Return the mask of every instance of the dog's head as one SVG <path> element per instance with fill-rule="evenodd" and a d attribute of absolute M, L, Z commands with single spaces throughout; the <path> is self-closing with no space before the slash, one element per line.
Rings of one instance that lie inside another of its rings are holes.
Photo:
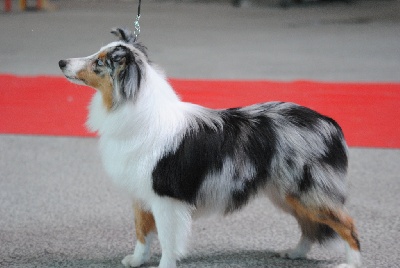
<path fill-rule="evenodd" d="M 112 110 L 125 101 L 134 99 L 139 91 L 145 70 L 145 66 L 148 62 L 147 52 L 145 47 L 139 43 L 135 43 L 135 38 L 130 31 L 120 28 L 112 29 L 112 33 L 120 39 L 103 47 L 96 54 L 81 58 L 72 58 L 59 61 L 59 66 L 66 77 L 71 81 L 75 83 L 87 85 L 96 89 L 102 93 L 104 103 L 108 110 Z"/>

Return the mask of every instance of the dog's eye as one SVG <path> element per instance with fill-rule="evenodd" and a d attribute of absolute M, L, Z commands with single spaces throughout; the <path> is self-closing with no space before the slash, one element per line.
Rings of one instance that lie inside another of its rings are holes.
<path fill-rule="evenodd" d="M 100 59 L 97 59 L 96 61 L 96 65 L 102 67 L 100 66 L 104 66 L 104 62 Z"/>

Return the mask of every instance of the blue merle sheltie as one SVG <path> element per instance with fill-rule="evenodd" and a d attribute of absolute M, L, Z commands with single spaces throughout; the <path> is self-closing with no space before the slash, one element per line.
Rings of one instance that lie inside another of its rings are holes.
<path fill-rule="evenodd" d="M 87 125 L 89 129 L 99 134 L 99 144 L 103 163 L 108 174 L 116 185 L 126 190 L 133 197 L 137 241 L 134 253 L 124 258 L 122 262 L 126 267 L 137 267 L 149 260 L 151 239 L 157 234 L 162 248 L 162 253 L 159 268 L 174 268 L 178 259 L 184 255 L 192 219 L 209 214 L 229 214 L 242 208 L 255 197 L 266 196 L 279 208 L 295 217 L 303 234 L 296 248 L 279 252 L 279 256 L 292 259 L 305 257 L 313 243 L 323 243 L 339 237 L 346 242 L 347 262 L 338 267 L 361 267 L 360 245 L 355 225 L 344 206 L 347 194 L 346 174 L 348 165 L 348 151 L 341 128 L 334 120 L 305 107 L 286 102 L 268 102 L 240 108 L 216 110 L 181 101 L 168 82 L 162 71 L 149 61 L 146 48 L 136 41 L 132 33 L 125 29 L 118 28 L 111 31 L 120 39 L 103 47 L 93 55 L 81 58 L 73 58 L 59 61 L 60 69 L 70 81 L 87 85 L 97 89 L 90 104 Z"/>

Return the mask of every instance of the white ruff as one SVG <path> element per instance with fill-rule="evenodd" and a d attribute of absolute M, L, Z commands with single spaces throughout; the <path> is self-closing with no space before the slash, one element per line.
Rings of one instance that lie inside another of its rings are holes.
<path fill-rule="evenodd" d="M 205 114 L 209 113 L 209 110 L 193 104 L 181 102 L 179 98 L 168 83 L 164 76 L 150 66 L 146 64 L 146 78 L 142 80 L 142 85 L 136 100 L 124 103 L 115 110 L 107 111 L 104 106 L 101 94 L 96 92 L 89 107 L 89 115 L 86 125 L 92 131 L 97 131 L 100 137 L 99 141 L 102 159 L 106 171 L 116 185 L 130 192 L 135 199 L 140 199 L 145 202 L 156 195 L 152 189 L 151 173 L 158 160 L 168 151 L 175 151 L 186 129 L 190 126 L 196 126 L 193 116 L 204 118 Z"/>

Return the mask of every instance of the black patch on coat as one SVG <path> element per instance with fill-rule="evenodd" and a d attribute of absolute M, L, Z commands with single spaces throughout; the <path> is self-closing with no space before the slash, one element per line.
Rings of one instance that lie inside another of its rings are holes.
<path fill-rule="evenodd" d="M 293 106 L 284 113 L 290 123 L 304 130 L 311 132 L 318 133 L 320 132 L 319 128 L 323 122 L 330 127 L 328 140 L 323 135 L 319 134 L 327 149 L 326 153 L 320 159 L 323 163 L 328 165 L 343 172 L 347 172 L 348 161 L 346 143 L 345 145 L 343 132 L 337 122 L 331 118 L 318 113 L 315 111 L 303 106 Z"/>
<path fill-rule="evenodd" d="M 343 132 L 341 128 L 337 123 L 337 122 L 332 119 L 328 117 L 325 117 L 326 121 L 330 123 L 333 129 L 335 129 L 335 135 L 332 135 L 330 140 L 325 140 L 325 144 L 327 145 L 328 150 L 322 158 L 323 161 L 332 167 L 346 173 L 348 166 L 348 162 L 347 147 L 344 141 L 344 136 Z"/>
<path fill-rule="evenodd" d="M 162 196 L 167 196 L 188 202 L 194 205 L 198 190 L 206 175 L 210 171 L 217 171 L 221 170 L 223 162 L 223 156 L 221 152 L 223 140 L 223 136 L 208 125 L 203 124 L 200 130 L 193 132 L 187 132 L 181 143 L 176 151 L 167 153 L 164 157 L 160 159 L 152 173 L 153 179 L 153 187 L 155 192 Z"/>
<path fill-rule="evenodd" d="M 259 186 L 267 181 L 272 158 L 274 156 L 276 137 L 273 130 L 273 125 L 270 119 L 264 116 L 251 116 L 237 109 L 231 109 L 215 112 L 223 119 L 223 129 L 217 130 L 198 119 L 199 129 L 191 131 L 187 131 L 176 151 L 168 153 L 160 159 L 153 171 L 153 189 L 158 195 L 175 198 L 194 205 L 202 184 L 208 174 L 221 172 L 224 161 L 227 157 L 238 163 L 236 169 L 232 175 L 231 180 L 243 180 L 244 187 L 240 191 L 233 189 L 230 205 L 227 211 L 232 211 L 244 205 L 252 195 L 256 193 Z M 242 178 L 240 168 L 246 168 L 242 161 L 246 160 L 255 167 L 256 171 L 252 178 Z M 232 187 L 232 184 L 226 186 Z"/>
<path fill-rule="evenodd" d="M 313 185 L 313 178 L 311 173 L 310 166 L 306 165 L 304 165 L 303 170 L 303 174 L 300 181 L 299 182 L 298 187 L 300 192 L 305 192 L 309 190 Z"/>
<path fill-rule="evenodd" d="M 317 124 L 319 119 L 322 119 L 323 116 L 315 111 L 305 107 L 301 106 L 293 105 L 288 109 L 284 111 L 284 114 L 288 121 L 294 125 L 295 126 L 300 128 L 304 128 L 308 129 L 313 128 L 318 125 Z"/>

